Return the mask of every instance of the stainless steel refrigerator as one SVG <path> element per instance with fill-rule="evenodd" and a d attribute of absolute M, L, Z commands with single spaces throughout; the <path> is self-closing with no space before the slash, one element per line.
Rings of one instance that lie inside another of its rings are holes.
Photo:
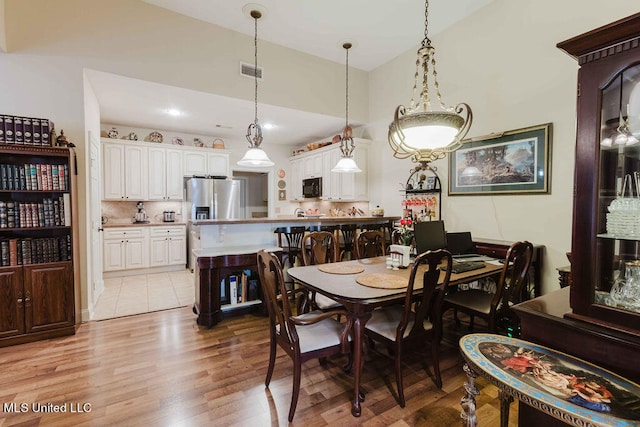
<path fill-rule="evenodd" d="M 243 181 L 230 179 L 218 179 L 206 177 L 195 177 L 187 179 L 186 183 L 187 203 L 191 220 L 216 219 L 241 219 L 245 218 L 245 209 Z"/>
<path fill-rule="evenodd" d="M 185 209 L 191 220 L 222 219 L 245 219 L 245 196 L 244 181 L 239 180 L 198 177 L 185 179 L 186 201 Z M 200 240 L 200 226 L 190 223 L 188 233 L 188 268 L 194 272 L 195 260 L 191 250 L 201 248 L 202 244 Z"/>

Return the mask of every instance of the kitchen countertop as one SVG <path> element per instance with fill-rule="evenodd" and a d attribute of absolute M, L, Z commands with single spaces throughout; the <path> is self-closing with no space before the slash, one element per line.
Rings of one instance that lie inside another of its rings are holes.
<path fill-rule="evenodd" d="M 138 223 L 134 223 L 130 222 L 126 223 L 124 222 L 120 223 L 114 222 L 113 223 L 109 222 L 102 225 L 102 228 L 116 228 L 131 227 L 168 226 L 184 226 L 188 225 L 184 222 L 160 222 Z"/>
<path fill-rule="evenodd" d="M 372 216 L 344 216 L 334 217 L 330 216 L 310 217 L 299 217 L 293 216 L 284 216 L 272 218 L 229 219 L 214 219 L 189 221 L 189 223 L 196 225 L 213 225 L 236 224 L 252 224 L 275 223 L 311 223 L 334 224 L 363 223 L 370 223 L 394 221 L 399 220 L 400 216 L 384 216 L 380 217 Z"/>

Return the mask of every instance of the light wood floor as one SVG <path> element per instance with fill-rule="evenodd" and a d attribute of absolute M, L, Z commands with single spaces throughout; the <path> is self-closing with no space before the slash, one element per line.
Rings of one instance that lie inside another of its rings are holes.
<path fill-rule="evenodd" d="M 75 336 L 27 344 L 0 349 L 0 426 L 71 426 L 89 425 L 96 426 L 223 426 L 232 425 L 249 426 L 286 425 L 292 385 L 291 360 L 279 349 L 274 375 L 269 389 L 265 389 L 264 382 L 268 359 L 268 341 L 267 318 L 250 315 L 224 321 L 212 329 L 199 328 L 189 307 L 83 324 Z M 444 343 L 442 350 L 443 389 L 438 391 L 420 359 L 430 360 L 428 351 L 407 357 L 404 368 L 406 407 L 400 408 L 395 399 L 395 382 L 391 360 L 372 351 L 367 355 L 363 375 L 366 397 L 361 418 L 351 417 L 352 377 L 341 371 L 346 358 L 331 359 L 325 368 L 311 360 L 303 366 L 300 398 L 293 424 L 306 427 L 330 425 L 401 426 L 458 426 L 464 376 L 461 367 L 462 362 L 456 347 Z M 482 426 L 499 426 L 499 407 L 496 388 L 478 377 L 481 394 L 478 398 L 478 416 Z M 66 413 L 33 412 L 32 404 L 49 404 L 66 405 Z M 8 413 L 7 403 L 27 404 L 28 412 Z M 512 405 L 511 425 L 517 425 L 517 405 Z"/>

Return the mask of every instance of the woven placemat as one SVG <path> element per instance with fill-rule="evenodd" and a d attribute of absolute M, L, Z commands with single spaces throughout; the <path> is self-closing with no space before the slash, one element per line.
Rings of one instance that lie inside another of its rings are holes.
<path fill-rule="evenodd" d="M 356 282 L 361 285 L 374 288 L 387 289 L 393 289 L 406 288 L 408 285 L 408 278 L 386 273 L 376 273 L 374 274 L 363 274 L 356 277 Z"/>
<path fill-rule="evenodd" d="M 324 264 L 317 267 L 321 271 L 332 274 L 353 274 L 360 273 L 364 271 L 364 267 L 359 265 L 351 264 Z"/>

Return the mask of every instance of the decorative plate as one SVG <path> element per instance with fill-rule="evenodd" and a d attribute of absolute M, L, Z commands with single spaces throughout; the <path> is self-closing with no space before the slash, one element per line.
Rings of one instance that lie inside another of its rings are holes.
<path fill-rule="evenodd" d="M 277 184 L 278 188 L 280 189 L 284 189 L 286 186 L 286 182 L 283 180 L 279 180 Z"/>
<path fill-rule="evenodd" d="M 280 178 L 284 178 L 286 174 L 284 170 L 283 169 L 279 169 L 277 172 L 278 177 Z"/>
<path fill-rule="evenodd" d="M 149 142 L 163 143 L 163 138 L 162 134 L 156 131 L 152 131 L 147 137 L 145 137 L 144 141 Z"/>

